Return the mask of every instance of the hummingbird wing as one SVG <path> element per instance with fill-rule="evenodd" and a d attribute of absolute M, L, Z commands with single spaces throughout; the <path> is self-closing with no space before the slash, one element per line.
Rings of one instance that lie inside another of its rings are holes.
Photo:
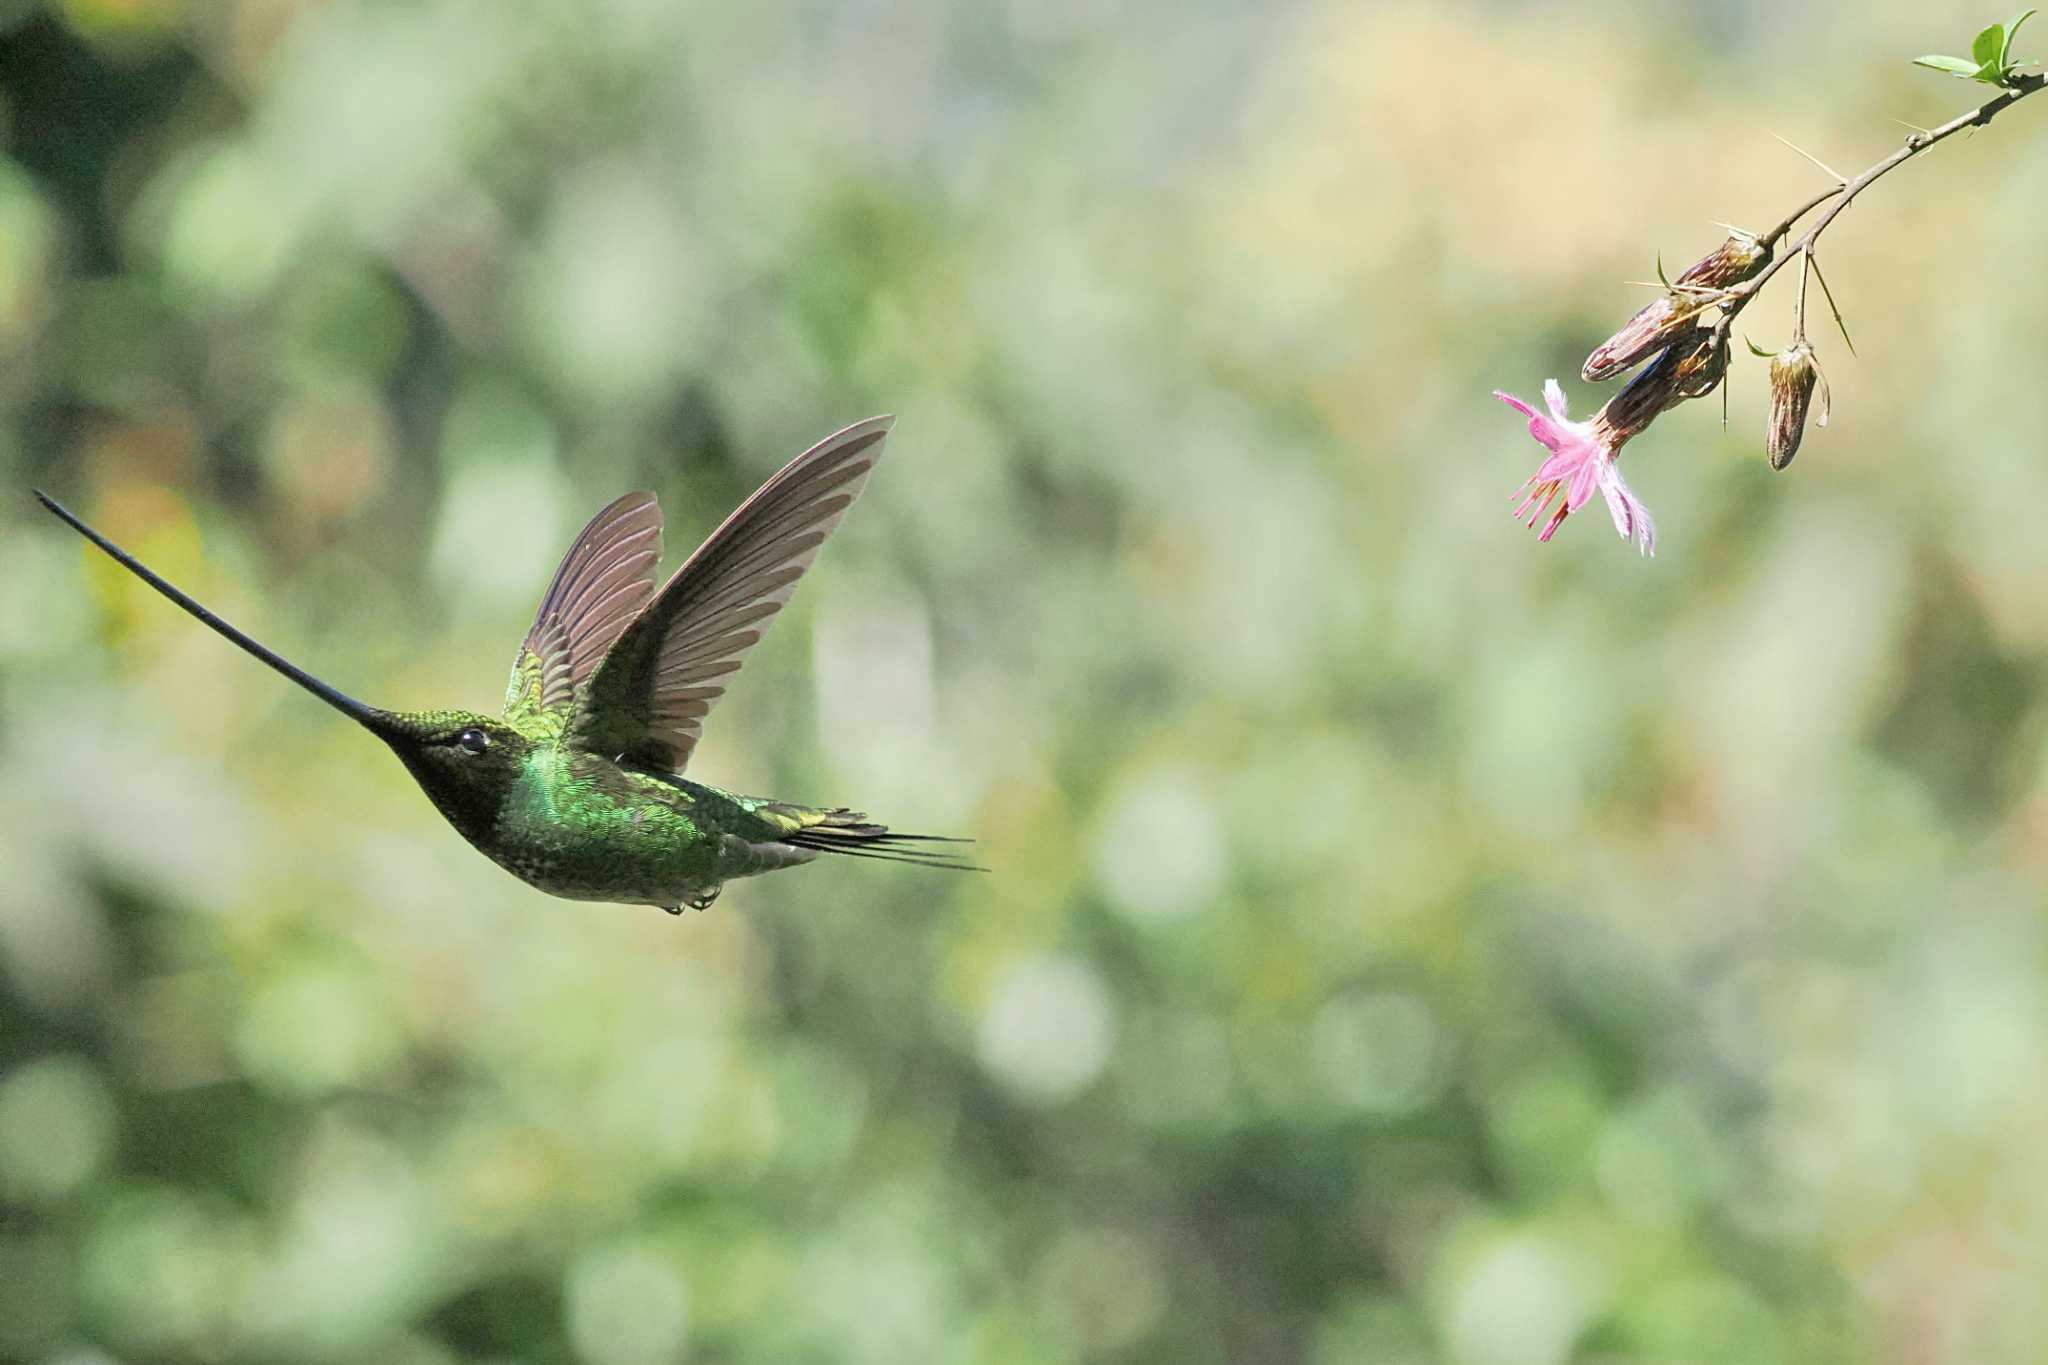
<path fill-rule="evenodd" d="M 653 601 L 618 639 L 577 697 L 569 725 L 573 743 L 609 757 L 626 756 L 651 768 L 681 771 L 687 763 L 706 715 L 843 516 L 865 486 L 894 418 L 882 415 L 843 429 L 790 461 L 735 510 L 667 581 Z"/>
<path fill-rule="evenodd" d="M 655 592 L 654 570 L 661 552 L 662 517 L 652 492 L 626 493 L 598 513 L 581 532 L 562 561 L 542 599 L 515 662 L 508 687 L 505 716 L 516 725 L 564 727 L 575 690 L 588 679 Z"/>

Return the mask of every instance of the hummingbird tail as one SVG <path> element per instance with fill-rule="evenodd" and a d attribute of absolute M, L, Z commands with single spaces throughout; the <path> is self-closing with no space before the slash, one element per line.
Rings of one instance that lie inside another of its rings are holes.
<path fill-rule="evenodd" d="M 879 859 L 947 870 L 985 872 L 987 868 L 971 863 L 940 846 L 971 844 L 969 839 L 897 832 L 884 825 L 870 821 L 864 814 L 844 808 L 825 810 L 783 806 L 773 811 L 778 818 L 798 824 L 779 841 L 809 851 Z"/>

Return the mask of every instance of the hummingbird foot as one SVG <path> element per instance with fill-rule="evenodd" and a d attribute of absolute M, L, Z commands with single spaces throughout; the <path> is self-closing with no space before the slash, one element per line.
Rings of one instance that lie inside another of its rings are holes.
<path fill-rule="evenodd" d="M 722 890 L 722 884 L 714 884 L 708 888 L 683 898 L 682 903 L 672 907 L 663 907 L 668 914 L 680 916 L 686 907 L 700 912 L 710 907 L 718 898 Z"/>

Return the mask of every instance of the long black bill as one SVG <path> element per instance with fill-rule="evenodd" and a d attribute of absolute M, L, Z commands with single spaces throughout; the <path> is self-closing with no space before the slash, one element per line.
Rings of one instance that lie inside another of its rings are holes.
<path fill-rule="evenodd" d="M 310 674 L 233 626 L 161 577 L 53 499 L 38 490 L 34 494 L 45 507 L 100 548 L 114 560 L 212 630 L 292 680 L 339 711 L 377 733 L 384 734 L 390 729 L 390 717 L 386 712 L 357 701 Z"/>

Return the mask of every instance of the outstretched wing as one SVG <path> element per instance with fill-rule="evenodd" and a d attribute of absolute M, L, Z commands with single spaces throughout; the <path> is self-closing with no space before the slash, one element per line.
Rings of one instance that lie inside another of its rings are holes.
<path fill-rule="evenodd" d="M 700 734 L 701 722 L 838 523 L 865 486 L 894 418 L 881 416 L 847 427 L 795 458 L 759 488 L 693 553 L 613 646 L 576 698 L 570 721 L 571 742 L 609 757 L 625 756 L 648 767 L 681 771 Z"/>
<path fill-rule="evenodd" d="M 575 690 L 587 680 L 654 593 L 654 571 L 661 552 L 662 517 L 652 493 L 634 491 L 614 501 L 591 520 L 571 546 L 544 595 L 514 665 L 506 696 L 505 718 L 524 730 L 559 733 L 566 725 Z"/>

